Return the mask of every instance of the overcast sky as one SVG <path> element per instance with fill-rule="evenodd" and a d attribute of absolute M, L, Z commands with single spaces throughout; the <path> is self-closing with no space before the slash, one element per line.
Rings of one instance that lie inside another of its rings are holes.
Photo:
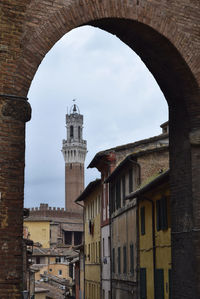
<path fill-rule="evenodd" d="M 32 118 L 26 127 L 26 157 L 25 180 L 25 207 L 35 207 L 42 203 L 47 203 L 51 206 L 64 207 L 65 200 L 64 195 L 64 172 L 65 168 L 64 161 L 61 151 L 63 138 L 66 140 L 65 115 L 72 104 L 72 100 L 76 97 L 80 111 L 84 116 L 84 127 L 83 136 L 87 141 L 88 151 L 85 164 L 85 185 L 100 175 L 98 171 L 86 169 L 91 160 L 98 151 L 157 135 L 161 133 L 160 124 L 168 120 L 168 107 L 166 101 L 155 80 L 138 56 L 127 46 L 114 36 L 104 31 L 89 26 L 85 26 L 68 32 L 51 50 L 41 64 L 34 78 L 28 95 L 32 108 Z"/>

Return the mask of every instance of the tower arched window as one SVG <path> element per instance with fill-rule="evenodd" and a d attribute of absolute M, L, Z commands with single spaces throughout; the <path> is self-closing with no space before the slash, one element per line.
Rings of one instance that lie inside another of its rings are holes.
<path fill-rule="evenodd" d="M 74 136 L 74 129 L 72 125 L 70 127 L 70 138 L 73 138 Z"/>
<path fill-rule="evenodd" d="M 81 136 L 81 129 L 79 125 L 78 130 L 78 137 L 80 140 Z"/>

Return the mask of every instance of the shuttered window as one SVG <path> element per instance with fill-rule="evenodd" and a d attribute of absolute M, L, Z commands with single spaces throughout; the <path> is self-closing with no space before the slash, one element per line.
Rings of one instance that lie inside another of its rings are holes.
<path fill-rule="evenodd" d="M 126 246 L 124 246 L 123 249 L 123 272 L 124 274 L 127 273 L 127 253 Z"/>
<path fill-rule="evenodd" d="M 133 190 L 133 170 L 131 169 L 129 169 L 129 192 L 130 194 Z"/>
<path fill-rule="evenodd" d="M 171 288 L 171 279 L 172 281 L 171 277 L 172 273 L 171 274 L 171 269 L 169 269 L 168 272 L 169 288 L 169 299 L 172 299 Z"/>
<path fill-rule="evenodd" d="M 118 272 L 120 275 L 121 271 L 121 249 L 122 248 L 118 247 Z"/>
<path fill-rule="evenodd" d="M 141 227 L 141 235 L 144 235 L 145 233 L 145 207 L 141 207 L 140 209 L 140 213 Z"/>
<path fill-rule="evenodd" d="M 155 272 L 156 276 L 155 274 L 155 299 L 164 299 L 164 270 L 162 269 L 156 269 Z"/>
<path fill-rule="evenodd" d="M 114 274 L 115 272 L 115 248 L 113 248 L 112 251 L 112 270 Z"/>
<path fill-rule="evenodd" d="M 156 222 L 157 230 L 157 231 L 162 230 L 166 230 L 168 227 L 168 221 L 167 204 L 167 199 L 166 197 L 162 197 L 161 199 L 156 201 L 156 216 L 157 224 Z"/>
<path fill-rule="evenodd" d="M 147 299 L 147 289 L 146 274 L 146 268 L 140 268 L 140 299 Z"/>
<path fill-rule="evenodd" d="M 132 243 L 130 246 L 130 273 L 133 274 L 134 272 L 134 246 Z"/>
<path fill-rule="evenodd" d="M 119 179 L 116 183 L 116 207 L 118 210 L 121 206 L 121 186 L 120 181 Z"/>
<path fill-rule="evenodd" d="M 123 206 L 125 205 L 125 198 L 126 194 L 125 185 L 125 174 L 122 178 L 122 192 Z"/>
<path fill-rule="evenodd" d="M 113 184 L 110 188 L 111 200 L 111 212 L 114 212 L 115 210 L 115 187 Z"/>

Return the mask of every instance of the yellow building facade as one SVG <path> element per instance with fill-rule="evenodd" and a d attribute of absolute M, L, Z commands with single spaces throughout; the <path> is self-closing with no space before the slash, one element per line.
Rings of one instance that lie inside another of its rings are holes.
<path fill-rule="evenodd" d="M 24 220 L 24 227 L 26 227 L 28 229 L 29 237 L 34 243 L 39 242 L 42 246 L 44 248 L 50 248 L 50 221 L 28 221 Z"/>
<path fill-rule="evenodd" d="M 170 202 L 169 179 L 169 170 L 166 173 L 162 174 L 147 185 L 142 188 L 137 192 L 139 224 L 139 256 L 140 278 L 140 299 L 171 299 L 171 234 L 170 211 Z"/>
<path fill-rule="evenodd" d="M 101 180 L 97 180 L 90 183 L 76 201 L 78 202 L 83 201 L 84 205 L 84 232 L 85 260 L 85 299 L 100 299 L 100 292 L 101 276 L 100 272 L 101 268 L 100 264 L 101 260 L 101 242 L 100 244 L 101 236 L 101 189 Z"/>

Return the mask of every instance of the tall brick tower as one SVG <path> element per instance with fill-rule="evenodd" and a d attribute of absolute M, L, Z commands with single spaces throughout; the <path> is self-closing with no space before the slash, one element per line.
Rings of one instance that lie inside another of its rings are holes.
<path fill-rule="evenodd" d="M 63 144 L 62 151 L 64 157 L 65 163 L 65 210 L 73 212 L 82 211 L 81 207 L 74 203 L 75 200 L 80 194 L 84 189 L 84 165 L 87 149 L 87 144 L 85 140 L 83 140 L 83 115 L 81 115 L 78 107 L 75 103 L 71 108 L 69 114 L 66 115 L 67 140 L 63 140 Z"/>

